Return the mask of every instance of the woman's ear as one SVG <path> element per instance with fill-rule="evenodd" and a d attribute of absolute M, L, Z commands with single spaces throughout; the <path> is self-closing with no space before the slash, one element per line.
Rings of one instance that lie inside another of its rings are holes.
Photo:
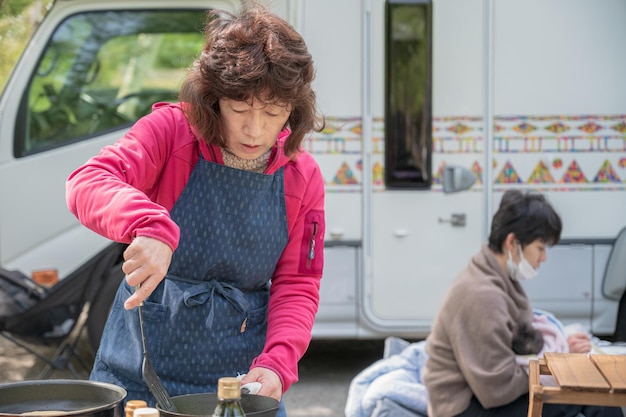
<path fill-rule="evenodd" d="M 514 253 L 513 249 L 515 241 L 517 240 L 514 234 L 512 232 L 507 235 L 503 244 L 503 251 L 506 255 L 510 250 L 513 254 Z"/>

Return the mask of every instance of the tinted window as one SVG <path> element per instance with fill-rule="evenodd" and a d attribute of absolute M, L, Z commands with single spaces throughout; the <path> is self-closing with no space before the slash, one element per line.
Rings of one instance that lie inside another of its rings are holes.
<path fill-rule="evenodd" d="M 385 84 L 385 180 L 387 188 L 429 188 L 432 182 L 431 173 L 432 124 L 431 119 L 431 44 L 431 3 L 426 1 L 397 1 L 389 0 L 386 5 Z"/>
<path fill-rule="evenodd" d="M 204 43 L 202 31 L 206 15 L 204 11 L 169 11 L 131 11 L 93 12 L 75 15 L 67 19 L 58 27 L 46 48 L 31 79 L 28 90 L 22 99 L 15 140 L 15 157 L 21 157 L 128 126 L 150 111 L 152 104 L 158 101 L 175 101 L 181 81 Z"/>

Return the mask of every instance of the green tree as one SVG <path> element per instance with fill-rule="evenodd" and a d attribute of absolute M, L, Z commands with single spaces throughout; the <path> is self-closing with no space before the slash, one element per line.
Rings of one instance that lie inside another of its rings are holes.
<path fill-rule="evenodd" d="M 33 33 L 41 21 L 53 0 L 0 0 L 0 91 L 3 91 L 6 84 L 15 64 L 25 48 Z"/>
<path fill-rule="evenodd" d="M 0 16 L 19 16 L 24 10 L 33 3 L 33 0 L 0 0 Z"/>

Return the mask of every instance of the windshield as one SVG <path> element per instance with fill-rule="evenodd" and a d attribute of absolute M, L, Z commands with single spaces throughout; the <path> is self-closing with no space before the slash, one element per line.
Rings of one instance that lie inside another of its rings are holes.
<path fill-rule="evenodd" d="M 58 26 L 39 60 L 26 92 L 20 103 L 20 112 L 15 141 L 15 156 L 20 157 L 128 126 L 150 111 L 153 104 L 159 101 L 176 101 L 179 87 L 189 67 L 201 49 L 203 38 L 202 31 L 206 16 L 205 11 L 167 10 L 131 10 L 125 11 L 101 11 L 76 14 L 66 19 Z"/>

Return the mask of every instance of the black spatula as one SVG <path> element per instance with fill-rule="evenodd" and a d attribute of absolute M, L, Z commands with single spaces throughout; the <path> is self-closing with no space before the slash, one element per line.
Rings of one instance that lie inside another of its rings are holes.
<path fill-rule="evenodd" d="M 165 411 L 176 412 L 176 408 L 153 367 L 147 352 L 144 330 L 142 309 L 143 301 L 138 307 L 143 353 L 142 376 L 152 394 L 155 398 L 159 406 Z M 137 285 L 135 289 L 139 289 L 139 285 Z"/>

